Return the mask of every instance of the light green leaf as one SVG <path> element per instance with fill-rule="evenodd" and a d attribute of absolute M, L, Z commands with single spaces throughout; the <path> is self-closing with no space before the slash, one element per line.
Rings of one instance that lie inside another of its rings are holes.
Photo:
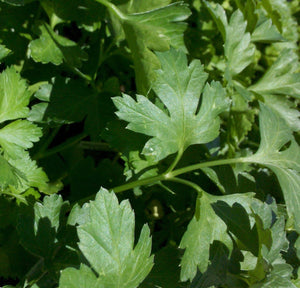
<path fill-rule="evenodd" d="M 294 131 L 300 131 L 300 113 L 295 104 L 291 101 L 285 97 L 282 97 L 282 95 L 273 95 L 269 94 L 271 95 L 264 95 L 265 104 L 275 110 L 286 122 L 289 127 Z"/>
<path fill-rule="evenodd" d="M 41 129 L 35 125 L 28 121 L 24 120 L 17 120 L 5 126 L 4 128 L 0 129 L 0 145 L 8 156 L 15 159 L 23 156 L 24 149 L 32 148 L 33 142 L 37 142 L 42 135 Z"/>
<path fill-rule="evenodd" d="M 243 13 L 239 10 L 236 10 L 232 15 L 228 24 L 226 15 L 224 10 L 222 6 L 218 4 L 213 8 L 209 2 L 204 1 L 212 16 L 216 22 L 217 26 L 221 33 L 225 42 L 224 45 L 224 52 L 226 59 L 226 64 L 225 77 L 228 82 L 236 75 L 243 71 L 247 66 L 253 62 L 254 58 L 255 47 L 251 42 L 251 38 L 250 33 L 246 32 L 247 23 L 244 19 Z"/>
<path fill-rule="evenodd" d="M 17 172 L 16 168 L 9 164 L 9 162 L 4 158 L 0 154 L 0 188 L 4 189 L 5 188 L 9 185 L 17 186 L 18 184 Z"/>
<path fill-rule="evenodd" d="M 7 49 L 5 46 L 0 44 L 0 61 L 8 55 L 11 51 L 12 50 Z"/>
<path fill-rule="evenodd" d="M 149 228 L 144 225 L 138 242 L 134 249 L 134 214 L 127 199 L 119 204 L 117 198 L 114 193 L 109 193 L 106 189 L 101 189 L 98 193 L 95 200 L 89 203 L 85 208 L 89 210 L 89 217 L 86 217 L 86 222 L 78 226 L 79 246 L 80 249 L 92 267 L 98 275 L 97 278 L 90 268 L 82 265 L 79 271 L 72 268 L 68 268 L 62 271 L 59 288 L 78 287 L 78 283 L 82 283 L 80 287 L 110 288 L 132 288 L 137 287 L 148 274 L 153 266 L 153 256 L 150 256 L 151 250 L 151 241 Z M 87 282 L 84 282 L 85 277 L 87 277 Z"/>
<path fill-rule="evenodd" d="M 296 98 L 300 98 L 300 73 L 296 73 L 299 71 L 299 63 L 297 54 L 290 49 L 284 49 L 278 58 L 259 81 L 255 84 L 249 87 L 248 89 L 262 95 L 267 95 L 271 94 L 276 95 L 288 95 Z"/>
<path fill-rule="evenodd" d="M 51 227 L 55 228 L 56 233 L 59 227 L 61 213 L 63 213 L 62 208 L 65 205 L 67 205 L 67 202 L 64 202 L 61 196 L 61 195 L 54 194 L 54 195 L 47 196 L 43 199 L 43 203 L 37 202 L 36 202 L 34 206 L 35 214 L 35 229 L 37 229 L 37 225 L 40 219 L 44 218 L 48 218 L 49 219 L 51 223 Z"/>
<path fill-rule="evenodd" d="M 251 36 L 251 41 L 254 42 L 264 42 L 262 43 L 275 42 L 284 41 L 284 39 L 276 27 L 272 23 L 272 19 L 268 19 L 257 25 Z"/>
<path fill-rule="evenodd" d="M 166 6 L 143 12 L 131 14 L 123 14 L 117 7 L 113 6 L 116 15 L 122 25 L 128 45 L 132 53 L 136 78 L 135 77 L 138 92 L 144 94 L 148 92 L 151 87 L 151 82 L 154 80 L 155 76 L 154 70 L 159 69 L 159 62 L 153 51 L 166 51 L 172 47 L 186 51 L 183 38 L 183 34 L 186 28 L 186 24 L 181 22 L 188 18 L 191 13 L 187 5 L 182 2 L 177 2 Z M 134 0 L 129 9 L 129 13 L 133 12 L 133 7 L 137 7 Z"/>
<path fill-rule="evenodd" d="M 181 281 L 193 280 L 197 272 L 197 268 L 203 273 L 207 269 L 209 262 L 209 253 L 210 245 L 216 240 L 223 242 L 228 248 L 231 253 L 232 247 L 232 241 L 227 232 L 227 226 L 219 216 L 217 216 L 211 205 L 219 200 L 227 202 L 230 206 L 235 202 L 241 202 L 242 205 L 248 206 L 250 205 L 253 194 L 237 194 L 220 197 L 211 196 L 203 193 L 201 197 L 198 197 L 196 205 L 196 212 L 194 217 L 190 223 L 180 243 L 180 248 L 186 249 L 181 261 Z"/>
<path fill-rule="evenodd" d="M 93 271 L 88 267 L 84 264 L 81 264 L 80 268 L 79 270 L 74 268 L 68 268 L 62 271 L 60 281 L 60 288 L 78 288 L 76 287 L 86 288 L 90 287 L 97 288 L 105 288 L 105 286 L 98 281 L 97 277 Z M 116 286 L 109 286 L 112 287 L 118 287 Z"/>
<path fill-rule="evenodd" d="M 147 1 L 141 0 L 129 0 L 127 6 L 127 10 L 129 14 L 144 12 L 151 10 L 157 9 L 165 6 L 169 4 L 170 4 L 171 0 L 151 0 Z"/>
<path fill-rule="evenodd" d="M 285 227 L 285 221 L 283 217 L 275 218 L 272 209 L 270 205 L 257 201 L 252 204 L 252 209 L 256 222 L 256 226 L 258 231 L 260 251 L 257 261 L 255 269 L 249 272 L 250 277 L 252 283 L 251 288 L 270 287 L 288 287 L 295 288 L 291 281 L 292 271 L 292 267 L 286 263 L 282 256 L 281 252 L 287 251 L 289 244 L 286 238 Z"/>
<path fill-rule="evenodd" d="M 23 192 L 30 187 L 36 187 L 42 192 L 51 194 L 56 192 L 62 187 L 56 185 L 52 186 L 52 184 L 48 184 L 48 177 L 42 169 L 37 166 L 36 161 L 32 160 L 27 152 L 24 152 L 22 158 L 14 159 L 9 159 L 9 163 L 17 169 L 22 172 L 22 178 L 18 177 L 19 179 L 19 184 L 17 188 L 18 192 Z"/>
<path fill-rule="evenodd" d="M 1 73 L 0 78 L 0 123 L 9 120 L 25 117 L 28 115 L 29 109 L 26 107 L 29 103 L 30 93 L 28 92 L 26 82 L 20 76 L 13 67 L 7 69 Z"/>
<path fill-rule="evenodd" d="M 48 63 L 50 62 L 56 65 L 59 65 L 65 62 L 74 67 L 80 67 L 82 62 L 83 61 L 87 60 L 87 54 L 74 42 L 70 40 L 55 33 L 50 26 L 46 23 L 41 23 L 38 28 L 39 32 L 38 31 L 39 38 L 30 42 L 29 47 L 30 54 L 33 59 L 37 62 Z"/>
<path fill-rule="evenodd" d="M 168 110 L 168 114 L 159 108 L 142 95 L 137 95 L 137 101 L 125 94 L 121 97 L 115 97 L 113 100 L 118 110 L 117 114 L 120 118 L 129 122 L 128 129 L 154 137 L 147 142 L 143 150 L 144 155 L 152 155 L 158 161 L 173 153 L 177 152 L 181 153 L 190 145 L 203 143 L 207 143 L 217 137 L 219 133 L 220 121 L 218 115 L 228 107 L 228 103 L 225 97 L 225 91 L 219 82 L 212 82 L 211 85 L 206 84 L 204 90 L 203 87 L 207 76 L 198 60 L 192 61 L 188 67 L 186 57 L 184 53 L 179 51 L 171 50 L 168 52 L 157 54 L 161 62 L 162 69 L 157 72 L 157 79 L 153 86 L 155 92 Z M 202 103 L 198 114 L 197 109 L 202 91 Z"/>
<path fill-rule="evenodd" d="M 266 166 L 272 170 L 276 174 L 283 192 L 289 217 L 295 220 L 296 228 L 300 229 L 299 225 L 300 221 L 300 193 L 299 195 L 300 187 L 300 149 L 292 135 L 292 131 L 286 124 L 285 120 L 275 111 L 262 104 L 261 103 L 260 122 L 261 143 L 258 151 L 252 156 L 246 158 L 246 161 L 258 163 Z M 286 150 L 280 151 L 290 141 L 290 146 Z"/>

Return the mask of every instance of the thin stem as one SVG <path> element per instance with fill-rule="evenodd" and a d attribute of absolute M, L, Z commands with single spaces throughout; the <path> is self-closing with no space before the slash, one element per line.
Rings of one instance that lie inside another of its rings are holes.
<path fill-rule="evenodd" d="M 200 194 L 204 191 L 200 188 L 200 186 L 190 181 L 183 179 L 175 177 L 172 178 L 167 180 L 174 182 L 180 183 L 191 187 L 195 190 Z"/>
<path fill-rule="evenodd" d="M 36 160 L 42 157 L 39 156 L 43 155 L 43 154 L 49 146 L 59 131 L 61 127 L 62 126 L 58 126 L 56 127 L 55 127 L 50 135 L 44 142 L 36 154 L 32 156 L 32 159 Z"/>
<path fill-rule="evenodd" d="M 171 178 L 175 177 L 182 174 L 196 170 L 197 170 L 208 167 L 212 167 L 216 166 L 232 164 L 239 163 L 243 163 L 248 162 L 246 157 L 242 158 L 237 158 L 225 159 L 210 161 L 196 164 L 185 167 L 175 170 L 165 175 Z"/>
<path fill-rule="evenodd" d="M 167 170 L 166 170 L 165 174 L 169 173 L 169 172 L 173 171 L 173 170 L 176 166 L 180 160 L 182 156 L 183 152 L 183 151 L 181 148 L 178 152 L 176 157 L 173 162 Z"/>
<path fill-rule="evenodd" d="M 99 3 L 104 5 L 105 6 L 112 12 L 121 20 L 125 20 L 126 18 L 126 17 L 115 5 L 111 3 L 106 0 L 95 0 Z"/>
<path fill-rule="evenodd" d="M 89 83 L 93 83 L 93 80 L 91 76 L 87 75 L 82 72 L 77 68 L 75 67 L 70 66 L 72 65 L 68 65 L 68 66 L 72 71 L 83 79 L 89 82 Z"/>
<path fill-rule="evenodd" d="M 110 190 L 112 190 L 116 193 L 122 192 L 139 186 L 151 184 L 154 184 L 165 179 L 166 181 L 164 173 L 159 175 L 155 176 L 139 180 L 128 183 L 115 187 Z"/>
<path fill-rule="evenodd" d="M 122 192 L 142 185 L 154 184 L 160 181 L 172 181 L 176 176 L 189 172 L 203 168 L 207 167 L 211 167 L 215 166 L 232 164 L 236 163 L 247 162 L 247 158 L 234 158 L 232 159 L 224 159 L 206 162 L 200 163 L 182 168 L 166 173 L 161 174 L 156 176 L 143 179 L 135 181 L 119 186 L 113 188 L 112 190 L 116 193 Z"/>
<path fill-rule="evenodd" d="M 62 151 L 74 145 L 83 139 L 88 135 L 84 133 L 82 133 L 70 138 L 61 144 L 58 145 L 49 150 L 42 153 L 38 153 L 34 158 L 36 160 L 48 157 L 52 155 Z"/>

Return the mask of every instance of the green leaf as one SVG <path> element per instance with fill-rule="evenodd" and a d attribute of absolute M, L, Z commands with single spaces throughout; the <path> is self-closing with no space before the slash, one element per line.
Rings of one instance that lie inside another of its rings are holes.
<path fill-rule="evenodd" d="M 0 61 L 8 55 L 11 51 L 12 50 L 7 49 L 4 45 L 0 45 Z"/>
<path fill-rule="evenodd" d="M 214 9 L 207 1 L 204 1 L 211 14 L 216 22 L 217 26 L 221 33 L 225 42 L 224 45 L 224 52 L 226 59 L 226 64 L 225 77 L 227 81 L 230 81 L 233 77 L 241 72 L 249 65 L 253 62 L 254 58 L 255 47 L 251 42 L 251 37 L 249 32 L 246 32 L 247 23 L 244 19 L 243 13 L 239 10 L 236 10 L 231 16 L 229 24 L 224 10 L 221 5 L 217 4 Z"/>
<path fill-rule="evenodd" d="M 59 194 L 44 197 L 43 203 L 36 202 L 32 208 L 27 206 L 19 217 L 17 228 L 22 246 L 27 249 L 31 253 L 40 257 L 45 257 L 47 261 L 51 261 L 55 252 L 55 249 L 61 245 L 57 240 L 57 234 L 60 224 L 60 218 L 66 211 L 66 207 L 68 206 L 68 202 L 64 202 Z"/>
<path fill-rule="evenodd" d="M 144 225 L 138 242 L 134 249 L 134 214 L 127 199 L 119 204 L 114 193 L 109 193 L 106 189 L 101 189 L 97 195 L 95 201 L 91 201 L 88 205 L 89 217 L 86 217 L 87 222 L 78 226 L 79 247 L 93 269 L 83 265 L 77 270 L 73 268 L 68 268 L 62 271 L 60 281 L 60 288 L 78 287 L 79 282 L 82 288 L 86 287 L 105 288 L 103 287 L 132 288 L 137 287 L 148 274 L 152 268 L 153 262 L 153 256 L 150 256 L 151 248 L 151 241 L 149 228 Z M 93 270 L 97 273 L 97 277 Z"/>
<path fill-rule="evenodd" d="M 74 42 L 70 40 L 55 33 L 50 26 L 46 23 L 41 23 L 38 27 L 38 31 L 39 39 L 32 40 L 29 45 L 30 56 L 37 62 L 41 62 L 45 64 L 50 62 L 56 65 L 60 65 L 64 62 L 74 67 L 80 67 L 83 61 L 87 60 L 87 54 Z"/>
<path fill-rule="evenodd" d="M 252 209 L 255 219 L 259 237 L 259 241 L 260 251 L 254 271 L 249 271 L 249 275 L 253 278 L 249 281 L 252 282 L 251 288 L 266 287 L 288 287 L 295 288 L 291 281 L 292 271 L 292 267 L 284 261 L 280 252 L 287 251 L 289 244 L 286 238 L 285 227 L 285 222 L 284 217 L 274 218 L 274 212 L 270 205 L 257 201 L 252 204 Z"/>
<path fill-rule="evenodd" d="M 272 23 L 272 19 L 268 19 L 257 25 L 251 36 L 251 41 L 254 42 L 264 42 L 262 43 L 275 42 L 284 41 L 283 37 L 278 30 Z"/>
<path fill-rule="evenodd" d="M 212 82 L 211 85 L 206 84 L 204 90 L 203 88 L 207 75 L 204 71 L 199 61 L 195 60 L 188 67 L 186 57 L 183 52 L 172 50 L 171 51 L 157 54 L 161 62 L 162 69 L 157 72 L 157 79 L 153 86 L 154 91 L 166 107 L 169 114 L 156 106 L 145 97 L 141 95 L 137 95 L 137 101 L 125 94 L 121 97 L 117 97 L 113 98 L 114 103 L 118 109 L 117 115 L 122 119 L 128 122 L 128 129 L 154 137 L 147 142 L 143 150 L 144 155 L 152 155 L 156 160 L 160 160 L 169 155 L 177 152 L 181 153 L 190 145 L 203 143 L 207 143 L 217 137 L 219 133 L 220 121 L 218 115 L 227 108 L 228 103 L 225 97 L 225 91 L 219 82 Z M 201 91 L 202 93 L 202 103 L 199 112 L 197 113 Z"/>
<path fill-rule="evenodd" d="M 32 148 L 33 142 L 37 142 L 42 135 L 41 129 L 35 125 L 28 121 L 24 120 L 17 120 L 5 126 L 4 128 L 0 129 L 0 144 L 5 152 L 9 157 L 14 159 L 23 157 L 24 149 Z"/>
<path fill-rule="evenodd" d="M 40 103 L 33 106 L 34 110 L 29 115 L 29 120 L 37 120 L 38 122 L 59 123 L 66 123 L 79 122 L 84 119 L 84 124 L 85 132 L 91 136 L 93 141 L 99 139 L 99 135 L 102 129 L 104 128 L 107 121 L 113 118 L 113 111 L 110 98 L 113 95 L 111 91 L 104 90 L 99 93 L 93 89 L 81 80 L 65 79 L 61 77 L 56 77 L 53 81 L 52 85 L 48 84 L 42 85 L 36 97 L 42 98 L 48 102 L 46 103 Z"/>
<path fill-rule="evenodd" d="M 87 25 L 92 26 L 93 24 L 102 20 L 105 12 L 102 5 L 101 5 L 95 1 L 83 0 L 67 0 L 63 1 L 57 0 L 53 1 L 53 9 L 56 15 L 61 19 L 68 21 L 76 21 L 80 25 Z"/>
<path fill-rule="evenodd" d="M 18 173 L 15 167 L 14 167 L 4 158 L 0 154 L 0 188 L 4 189 L 5 188 L 9 185 L 18 186 L 18 182 L 17 173 Z"/>
<path fill-rule="evenodd" d="M 294 131 L 300 131 L 300 112 L 297 108 L 296 104 L 281 95 L 273 95 L 269 94 L 271 95 L 264 95 L 265 104 L 270 107 L 274 110 L 285 120 L 287 125 Z"/>
<path fill-rule="evenodd" d="M 300 213 L 299 209 L 300 205 L 300 194 L 297 192 L 300 191 L 300 150 L 298 145 L 292 135 L 292 130 L 288 128 L 284 119 L 282 119 L 278 113 L 261 103 L 260 108 L 261 109 L 260 116 L 260 124 L 261 142 L 258 151 L 252 156 L 245 158 L 250 162 L 259 163 L 268 167 L 276 174 L 283 192 L 287 208 L 288 214 L 295 222 L 296 228 L 300 229 L 299 222 L 300 224 Z M 281 152 L 281 149 L 289 142 L 291 143 L 289 147 Z"/>
<path fill-rule="evenodd" d="M 50 194 L 58 191 L 61 187 L 54 185 L 50 183 L 48 184 L 49 179 L 45 173 L 41 168 L 37 166 L 36 161 L 32 160 L 27 152 L 24 152 L 22 158 L 14 159 L 9 159 L 9 163 L 18 170 L 22 172 L 22 174 L 18 176 L 18 186 L 16 187 L 18 192 L 23 192 L 27 189 L 32 186 L 38 188 L 42 192 Z"/>
<path fill-rule="evenodd" d="M 28 115 L 29 109 L 26 107 L 29 103 L 30 94 L 29 94 L 25 80 L 23 80 L 13 67 L 7 69 L 1 73 L 0 78 L 0 123 L 9 120 L 25 117 Z"/>
<path fill-rule="evenodd" d="M 123 15 L 115 6 L 114 10 L 119 11 L 117 15 L 123 27 L 128 45 L 132 53 L 136 78 L 137 89 L 139 93 L 146 94 L 151 87 L 151 83 L 155 78 L 154 70 L 159 69 L 159 62 L 153 51 L 166 51 L 172 47 L 186 51 L 183 39 L 183 34 L 187 25 L 181 22 L 188 18 L 191 13 L 187 5 L 182 2 L 176 2 L 164 7 L 138 13 Z M 138 1 L 133 1 L 131 6 L 133 10 L 133 4 Z"/>
<path fill-rule="evenodd" d="M 293 50 L 289 49 L 284 49 L 278 58 L 259 81 L 253 85 L 248 88 L 251 91 L 253 91 L 262 95 L 267 95 L 271 94 L 276 95 L 288 95 L 296 98 L 300 98 L 300 73 L 296 73 L 299 71 L 299 63 L 297 54 Z"/>
<path fill-rule="evenodd" d="M 209 196 L 203 193 L 202 196 L 197 198 L 196 209 L 195 215 L 189 224 L 180 244 L 180 248 L 186 249 L 181 261 L 181 281 L 193 280 L 197 272 L 197 268 L 203 273 L 207 269 L 209 262 L 209 249 L 214 240 L 222 241 L 228 248 L 230 252 L 232 249 L 232 241 L 228 234 L 226 225 L 215 213 L 211 205 L 214 202 L 209 197 Z"/>

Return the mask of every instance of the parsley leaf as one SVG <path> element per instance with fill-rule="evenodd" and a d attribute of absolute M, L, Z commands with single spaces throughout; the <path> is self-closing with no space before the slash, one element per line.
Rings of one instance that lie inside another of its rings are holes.
<path fill-rule="evenodd" d="M 140 12 L 131 14 L 134 7 L 137 7 L 136 1 L 132 2 L 129 8 L 128 14 L 123 13 L 115 6 L 113 6 L 114 16 L 116 15 L 120 22 L 125 33 L 125 36 L 132 53 L 136 78 L 137 91 L 140 93 L 146 94 L 151 86 L 151 83 L 155 77 L 154 70 L 159 69 L 159 62 L 153 51 L 166 51 L 172 47 L 186 51 L 183 39 L 183 34 L 186 27 L 186 24 L 182 22 L 189 17 L 190 11 L 187 5 L 182 2 L 178 2 L 152 10 Z"/>
<path fill-rule="evenodd" d="M 29 49 L 31 57 L 37 62 L 48 63 L 50 62 L 56 65 L 62 64 L 64 62 L 74 67 L 80 67 L 82 62 L 83 61 L 87 60 L 87 54 L 74 42 L 66 38 L 55 33 L 50 26 L 46 23 L 41 23 L 38 27 L 38 31 L 39 39 L 32 40 L 29 45 Z"/>
<path fill-rule="evenodd" d="M 260 80 L 256 83 L 248 88 L 248 89 L 264 96 L 271 94 L 280 95 L 288 95 L 296 98 L 300 98 L 300 73 L 297 73 L 299 68 L 298 57 L 294 51 L 290 49 L 284 49 L 281 53 L 277 59 Z"/>
<path fill-rule="evenodd" d="M 169 155 L 177 152 L 182 153 L 189 145 L 207 143 L 216 138 L 219 134 L 220 120 L 218 115 L 227 109 L 228 105 L 228 101 L 225 97 L 225 91 L 219 82 L 213 82 L 204 86 L 207 76 L 200 61 L 196 60 L 187 65 L 187 60 L 184 53 L 176 50 L 170 50 L 169 52 L 161 53 L 156 53 L 161 62 L 162 69 L 157 71 L 157 79 L 153 86 L 154 91 L 166 107 L 168 109 L 168 113 L 159 108 L 146 98 L 145 96 L 137 95 L 137 101 L 128 95 L 123 94 L 123 97 L 117 97 L 113 98 L 114 103 L 118 109 L 117 115 L 122 119 L 128 122 L 128 129 L 154 137 L 147 142 L 143 150 L 144 155 L 152 155 L 157 161 L 162 159 Z M 202 100 L 200 109 L 197 113 L 201 92 L 202 94 Z"/>
<path fill-rule="evenodd" d="M 89 214 L 86 218 L 86 222 L 81 224 L 77 229 L 79 238 L 79 248 L 87 259 L 94 270 L 98 274 L 98 278 L 93 270 L 84 264 L 81 265 L 79 270 L 72 268 L 68 268 L 62 271 L 60 281 L 60 288 L 78 287 L 78 285 L 83 288 L 98 287 L 134 288 L 138 286 L 151 270 L 153 263 L 153 256 L 150 256 L 151 248 L 151 239 L 149 235 L 150 232 L 148 226 L 143 227 L 139 240 L 134 249 L 134 214 L 127 199 L 119 204 L 117 198 L 114 193 L 110 193 L 102 187 L 95 199 L 85 206 L 85 212 Z"/>
<path fill-rule="evenodd" d="M 204 2 L 215 21 L 222 35 L 224 42 L 224 52 L 227 62 L 226 60 L 225 80 L 230 81 L 236 75 L 243 71 L 247 66 L 253 62 L 254 58 L 255 46 L 251 42 L 251 37 L 249 32 L 246 32 L 247 22 L 244 20 L 244 16 L 240 10 L 236 10 L 231 16 L 229 23 L 224 9 L 218 4 L 213 8 L 209 2 L 205 1 Z"/>
<path fill-rule="evenodd" d="M 284 119 L 282 119 L 278 113 L 261 103 L 260 121 L 261 141 L 258 151 L 252 156 L 246 158 L 247 161 L 263 164 L 271 169 L 276 174 L 282 189 L 287 207 L 288 215 L 294 219 L 296 227 L 299 232 L 300 214 L 299 210 L 300 202 L 300 193 L 299 195 L 300 187 L 300 151 L 299 146 L 293 137 L 292 130 L 288 128 Z M 290 141 L 290 146 L 286 149 L 282 151 L 280 150 Z"/>

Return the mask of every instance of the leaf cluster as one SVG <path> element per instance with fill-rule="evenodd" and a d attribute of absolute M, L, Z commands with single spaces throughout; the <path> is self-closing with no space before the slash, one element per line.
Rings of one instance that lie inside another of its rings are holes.
<path fill-rule="evenodd" d="M 0 286 L 8 288 L 73 288 L 77 287 L 116 288 L 182 287 L 187 288 L 300 287 L 300 135 L 299 0 L 217 0 L 213 1 L 197 0 L 177 1 L 165 0 L 1 0 L 0 8 Z"/>

